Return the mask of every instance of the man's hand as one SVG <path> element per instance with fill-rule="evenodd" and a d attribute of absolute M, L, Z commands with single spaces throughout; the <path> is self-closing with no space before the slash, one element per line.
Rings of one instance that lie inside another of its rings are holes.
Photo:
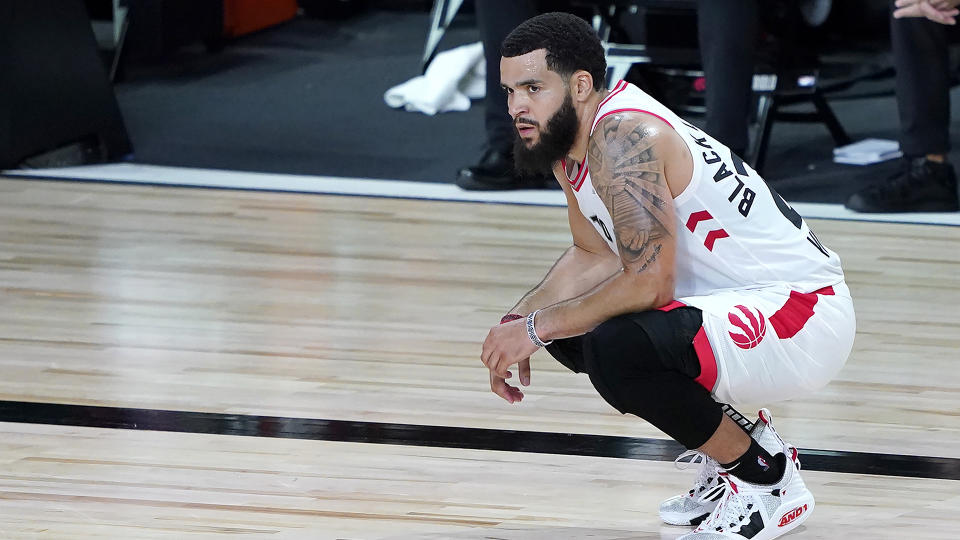
<path fill-rule="evenodd" d="M 934 22 L 947 25 L 956 25 L 956 17 L 960 12 L 956 7 L 960 4 L 960 0 L 895 0 L 895 6 L 896 8 L 893 13 L 894 18 L 920 17 L 924 17 Z"/>
<path fill-rule="evenodd" d="M 490 371 L 490 382 L 492 391 L 507 401 L 512 403 L 522 400 L 523 394 L 519 389 L 506 383 L 505 379 L 513 377 L 508 368 L 514 364 L 519 364 L 519 373 L 521 385 L 528 386 L 530 382 L 530 371 L 529 356 L 539 348 L 531 342 L 527 334 L 525 319 L 519 319 L 492 327 L 483 343 L 481 361 Z"/>
<path fill-rule="evenodd" d="M 491 371 L 490 374 L 490 382 L 491 390 L 505 400 L 512 404 L 523 400 L 523 393 L 517 388 L 506 383 L 504 379 L 500 377 Z"/>

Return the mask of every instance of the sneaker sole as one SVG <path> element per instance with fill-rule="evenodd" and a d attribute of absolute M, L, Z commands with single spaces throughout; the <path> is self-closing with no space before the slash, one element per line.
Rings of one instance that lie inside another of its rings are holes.
<path fill-rule="evenodd" d="M 774 514 L 774 517 L 769 526 L 755 536 L 752 540 L 773 540 L 787 534 L 801 525 L 807 520 L 812 513 L 815 507 L 815 499 L 809 491 L 805 489 L 806 493 L 800 497 L 794 498 L 788 503 L 782 504 Z M 796 513 L 792 519 L 788 518 L 792 513 Z M 780 523 L 788 519 L 787 523 L 780 525 Z"/>
<path fill-rule="evenodd" d="M 711 512 L 706 512 L 692 517 L 689 513 L 684 514 L 680 513 L 660 513 L 660 517 L 663 522 L 669 525 L 680 526 L 697 526 L 705 520 L 709 516 Z"/>

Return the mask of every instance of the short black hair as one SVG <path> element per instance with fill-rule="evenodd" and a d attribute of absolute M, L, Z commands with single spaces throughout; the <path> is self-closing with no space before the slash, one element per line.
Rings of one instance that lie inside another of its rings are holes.
<path fill-rule="evenodd" d="M 510 58 L 523 55 L 539 49 L 547 49 L 546 62 L 548 68 L 566 78 L 578 70 L 584 70 L 592 74 L 595 90 L 599 91 L 605 88 L 606 62 L 602 45 L 596 32 L 584 19 L 568 13 L 552 12 L 539 15 L 525 21 L 515 28 L 504 40 L 501 46 L 501 56 Z"/>

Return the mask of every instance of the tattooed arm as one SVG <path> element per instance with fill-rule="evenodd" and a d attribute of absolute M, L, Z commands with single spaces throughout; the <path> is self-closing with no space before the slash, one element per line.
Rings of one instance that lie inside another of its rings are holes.
<path fill-rule="evenodd" d="M 509 312 L 525 315 L 535 310 L 549 306 L 561 301 L 579 296 L 592 289 L 621 269 L 621 261 L 609 248 L 606 242 L 581 212 L 566 173 L 558 161 L 554 168 L 554 173 L 564 192 L 567 202 L 568 220 L 574 244 L 564 252 L 540 283 L 526 294 L 521 299 Z"/>
<path fill-rule="evenodd" d="M 665 123 L 642 113 L 628 112 L 607 117 L 598 125 L 589 142 L 588 151 L 591 179 L 598 194 L 610 213 L 618 245 L 622 269 L 583 295 L 554 305 L 543 310 L 537 319 L 537 331 L 544 340 L 580 335 L 617 315 L 660 307 L 673 300 L 676 244 L 676 219 L 671 188 L 667 181 L 668 171 L 676 176 L 689 175 L 691 160 L 689 152 L 677 133 Z M 690 178 L 674 179 L 675 186 L 685 185 Z"/>

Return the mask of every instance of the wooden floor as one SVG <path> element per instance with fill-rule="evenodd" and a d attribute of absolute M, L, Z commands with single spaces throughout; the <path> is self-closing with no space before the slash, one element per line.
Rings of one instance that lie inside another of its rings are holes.
<path fill-rule="evenodd" d="M 564 209 L 543 207 L 0 179 L 0 400 L 234 414 L 658 438 L 665 437 L 640 419 L 619 415 L 596 395 L 586 378 L 568 373 L 541 351 L 533 360 L 533 384 L 522 404 L 509 405 L 490 393 L 479 345 L 489 326 L 539 279 L 569 242 Z M 551 454 L 0 422 L 0 530 L 3 538 L 179 538 L 194 537 L 402 539 L 504 538 L 674 539 L 687 531 L 658 524 L 656 502 L 686 489 L 694 476 L 667 462 Z M 858 314 L 858 336 L 851 359 L 835 381 L 810 399 L 770 404 L 778 429 L 790 442 L 805 448 L 960 459 L 960 227 L 812 220 L 820 239 L 841 255 Z M 804 477 L 818 499 L 816 514 L 792 538 L 957 538 L 960 480 L 806 471 Z"/>

